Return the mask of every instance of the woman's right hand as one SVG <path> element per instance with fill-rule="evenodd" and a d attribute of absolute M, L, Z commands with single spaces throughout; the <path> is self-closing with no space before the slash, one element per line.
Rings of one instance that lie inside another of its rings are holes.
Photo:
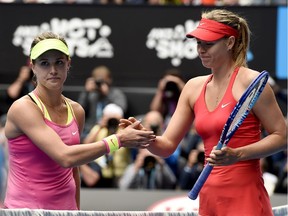
<path fill-rule="evenodd" d="M 130 121 L 130 117 L 127 121 L 127 119 L 121 119 L 120 122 L 120 126 L 122 123 L 122 129 L 117 134 L 118 139 L 120 140 L 121 144 L 123 147 L 134 148 L 146 148 L 155 141 L 156 137 L 156 136 L 153 131 L 149 131 L 145 129 L 144 128 L 141 124 L 142 123 L 134 118 Z"/>
<path fill-rule="evenodd" d="M 120 124 L 119 122 L 119 127 L 123 129 L 134 123 L 138 121 L 141 124 L 138 124 L 138 126 L 134 129 L 143 130 L 147 130 L 141 123 L 141 120 L 137 120 L 137 119 L 133 117 L 129 117 L 128 119 L 121 119 L 119 120 Z"/>

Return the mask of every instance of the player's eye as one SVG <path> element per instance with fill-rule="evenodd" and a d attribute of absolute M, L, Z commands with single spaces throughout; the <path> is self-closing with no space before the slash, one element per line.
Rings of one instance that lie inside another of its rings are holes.
<path fill-rule="evenodd" d="M 40 61 L 40 65 L 43 66 L 48 66 L 49 64 L 49 62 L 47 61 Z"/>
<path fill-rule="evenodd" d="M 197 41 L 197 45 L 199 46 L 208 47 L 206 46 L 211 46 L 215 45 L 218 41 L 209 42 L 201 41 Z"/>

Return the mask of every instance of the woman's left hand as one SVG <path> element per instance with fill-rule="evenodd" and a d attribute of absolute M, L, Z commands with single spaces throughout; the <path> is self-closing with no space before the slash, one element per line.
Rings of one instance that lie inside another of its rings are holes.
<path fill-rule="evenodd" d="M 227 147 L 227 146 L 219 150 L 216 150 L 216 145 L 211 152 L 209 156 L 209 158 L 207 158 L 207 163 L 208 161 L 210 165 L 215 166 L 224 166 L 233 164 L 237 162 L 239 157 L 238 156 L 237 152 L 235 149 Z"/>

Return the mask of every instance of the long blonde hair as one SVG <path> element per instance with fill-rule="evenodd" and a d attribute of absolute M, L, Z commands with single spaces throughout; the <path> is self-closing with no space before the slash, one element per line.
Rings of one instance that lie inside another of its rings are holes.
<path fill-rule="evenodd" d="M 238 36 L 235 41 L 234 47 L 232 49 L 232 57 L 235 63 L 235 66 L 239 67 L 242 66 L 247 67 L 247 53 L 249 48 L 251 32 L 248 25 L 247 21 L 242 17 L 241 17 L 237 14 L 227 10 L 223 9 L 215 9 L 210 11 L 206 11 L 202 13 L 202 18 L 210 19 L 227 25 L 237 30 L 238 32 Z"/>

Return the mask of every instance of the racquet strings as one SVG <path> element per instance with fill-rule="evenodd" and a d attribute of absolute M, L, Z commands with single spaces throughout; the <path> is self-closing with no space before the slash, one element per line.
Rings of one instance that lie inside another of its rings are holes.
<path fill-rule="evenodd" d="M 254 86 L 254 87 L 241 106 L 239 107 L 234 119 L 233 119 L 227 133 L 227 136 L 230 136 L 230 134 L 236 131 L 236 130 L 242 123 L 249 113 L 260 94 L 260 90 L 262 86 L 262 83 L 266 80 L 263 78 L 258 84 Z M 224 145 L 224 147 L 227 143 L 225 140 Z"/>

